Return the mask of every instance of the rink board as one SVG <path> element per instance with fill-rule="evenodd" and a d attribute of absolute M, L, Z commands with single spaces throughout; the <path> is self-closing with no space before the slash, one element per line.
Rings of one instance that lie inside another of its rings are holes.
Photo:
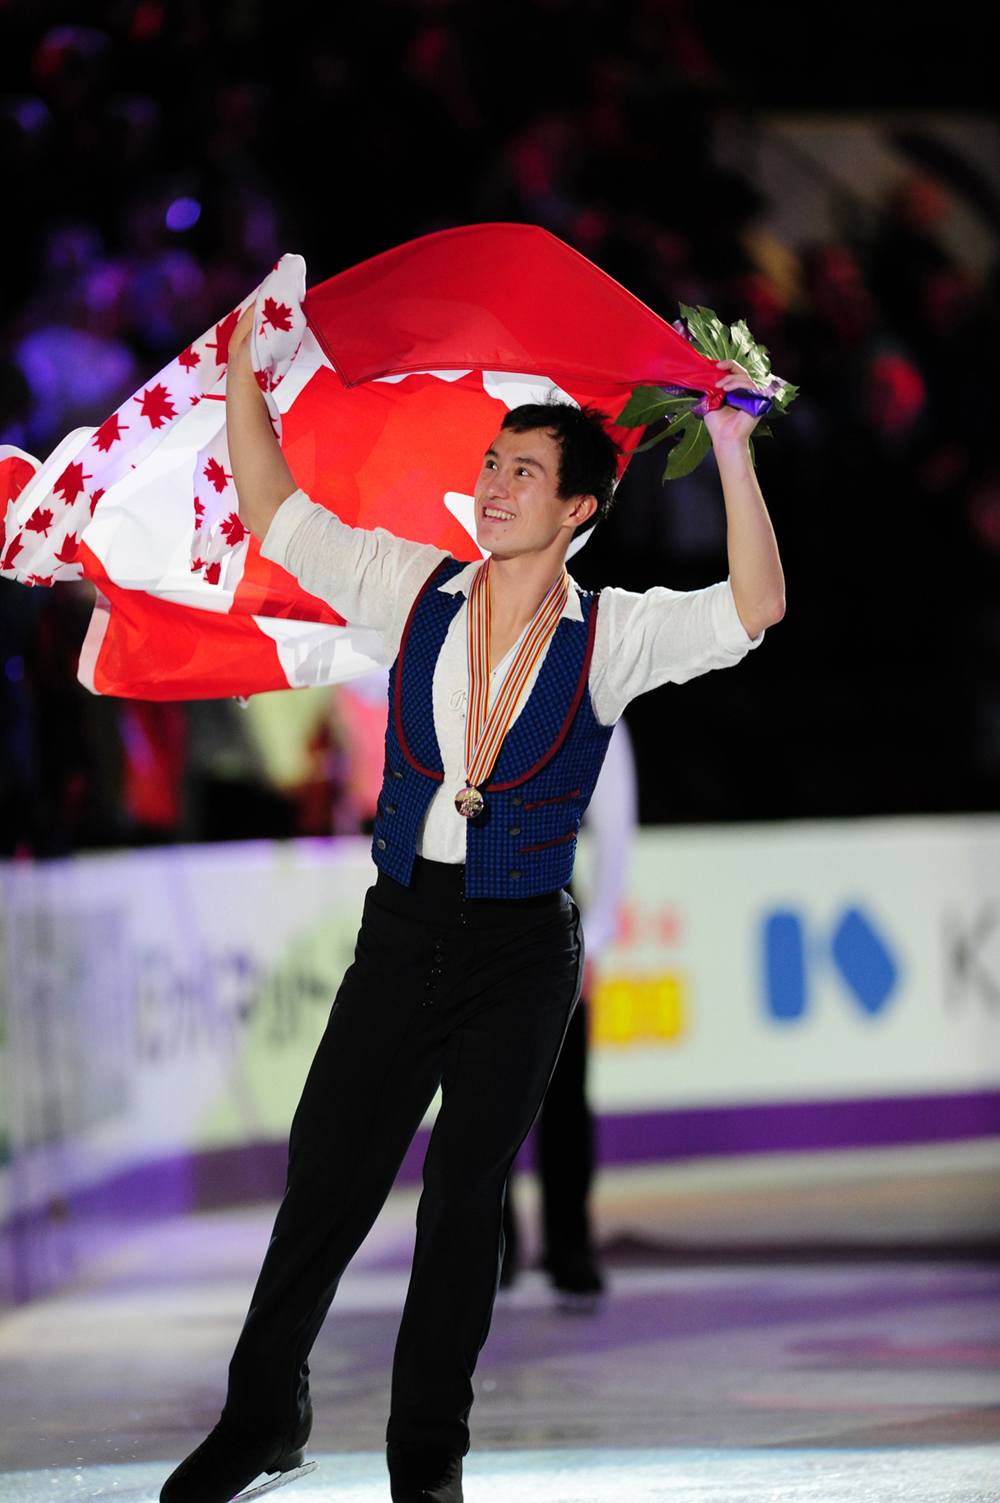
<path fill-rule="evenodd" d="M 605 1162 L 629 1163 L 703 1155 L 975 1138 L 1000 1132 L 1000 818 L 987 816 L 641 831 L 637 839 L 616 943 L 595 962 L 591 993 L 591 1090 Z M 156 849 L 0 867 L 4 1025 L 0 1036 L 0 1220 L 106 1190 L 116 1203 L 175 1208 L 225 1199 L 227 1181 L 258 1182 L 262 1195 L 280 1192 L 284 1141 L 299 1090 L 353 948 L 362 902 L 374 875 L 366 840 L 341 838 Z M 426 1130 L 403 1170 L 416 1178 Z M 587 853 L 584 845 L 577 875 L 585 900 Z"/>

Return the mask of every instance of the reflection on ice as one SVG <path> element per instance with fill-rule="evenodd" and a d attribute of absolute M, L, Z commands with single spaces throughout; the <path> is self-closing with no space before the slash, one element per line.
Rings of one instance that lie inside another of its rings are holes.
<path fill-rule="evenodd" d="M 519 1503 L 709 1503 L 771 1503 L 779 1494 L 783 1503 L 977 1503 L 1000 1503 L 1000 1446 L 945 1446 L 873 1449 L 701 1449 L 562 1450 L 471 1453 L 465 1464 L 467 1503 L 507 1503 L 515 1492 Z M 159 1489 L 173 1462 L 10 1473 L 0 1477 L 0 1503 L 80 1503 L 113 1499 L 117 1503 L 156 1503 Z M 389 1491 L 384 1459 L 379 1452 L 320 1456 L 317 1470 L 276 1493 L 284 1503 L 385 1503 Z"/>

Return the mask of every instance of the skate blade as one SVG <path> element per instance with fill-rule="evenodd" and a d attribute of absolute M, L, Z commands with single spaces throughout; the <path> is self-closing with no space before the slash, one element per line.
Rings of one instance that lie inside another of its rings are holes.
<path fill-rule="evenodd" d="M 297 1468 L 281 1473 L 258 1485 L 240 1493 L 233 1499 L 231 1503 L 245 1503 L 302 1478 L 316 1470 L 319 1462 L 310 1461 Z"/>

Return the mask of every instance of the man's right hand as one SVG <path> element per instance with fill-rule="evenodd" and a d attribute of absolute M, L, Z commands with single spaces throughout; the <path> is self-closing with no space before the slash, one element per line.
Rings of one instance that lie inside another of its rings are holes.
<path fill-rule="evenodd" d="M 252 331 L 256 305 L 255 301 L 247 307 L 239 320 L 230 338 L 228 353 L 228 361 L 231 365 L 240 350 L 245 349 L 249 355 L 249 342 Z"/>
<path fill-rule="evenodd" d="M 241 317 L 230 339 L 226 397 L 227 439 L 232 472 L 239 502 L 239 519 L 262 542 L 281 503 L 296 491 L 297 485 L 273 430 L 266 404 L 252 368 L 250 344 L 255 308 L 253 303 Z"/>

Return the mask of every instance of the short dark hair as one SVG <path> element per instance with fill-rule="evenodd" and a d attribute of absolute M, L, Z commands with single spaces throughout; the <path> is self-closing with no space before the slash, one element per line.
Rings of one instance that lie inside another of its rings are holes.
<path fill-rule="evenodd" d="M 595 408 L 553 402 L 542 404 L 523 404 L 509 411 L 502 422 L 502 429 L 520 433 L 541 429 L 553 433 L 560 447 L 558 494 L 562 500 L 579 495 L 594 495 L 598 503 L 597 522 L 606 516 L 612 503 L 617 472 L 617 461 L 622 450 L 606 430 L 607 415 Z"/>

